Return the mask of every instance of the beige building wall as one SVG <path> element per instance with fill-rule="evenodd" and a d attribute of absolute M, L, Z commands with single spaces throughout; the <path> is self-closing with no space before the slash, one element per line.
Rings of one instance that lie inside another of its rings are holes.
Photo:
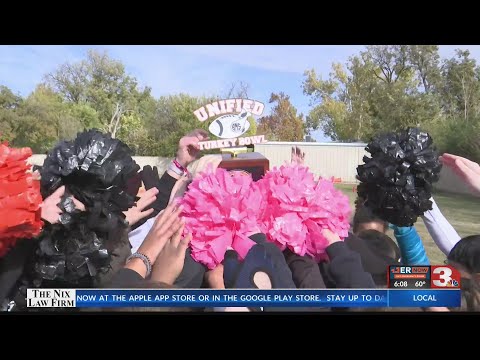
<path fill-rule="evenodd" d="M 291 150 L 292 146 L 297 146 L 306 154 L 305 163 L 316 176 L 341 178 L 344 183 L 356 183 L 356 167 L 363 162 L 363 156 L 367 154 L 364 149 L 365 144 L 351 143 L 320 143 L 288 142 L 267 142 L 269 143 L 255 145 L 255 151 L 261 153 L 270 160 L 270 167 L 280 166 L 291 159 Z"/>
<path fill-rule="evenodd" d="M 313 171 L 316 176 L 341 178 L 343 183 L 357 183 L 356 176 L 356 167 L 363 162 L 363 156 L 369 154 L 364 151 L 365 144 L 325 143 L 281 142 L 267 142 L 269 143 L 255 145 L 255 151 L 259 152 L 270 160 L 270 167 L 280 166 L 290 160 L 292 146 L 298 146 L 306 155 L 305 164 Z M 440 190 L 463 194 L 472 194 L 461 180 L 449 169 L 445 167 L 441 170 L 440 181 L 434 185 Z M 171 159 L 158 157 L 134 157 L 135 161 L 142 167 L 146 165 L 157 166 L 160 174 L 166 171 L 168 164 Z M 46 155 L 33 155 L 29 160 L 30 163 L 36 165 L 42 165 Z"/>

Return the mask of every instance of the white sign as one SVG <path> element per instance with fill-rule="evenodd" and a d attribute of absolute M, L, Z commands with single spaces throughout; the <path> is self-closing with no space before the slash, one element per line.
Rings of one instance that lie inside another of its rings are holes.
<path fill-rule="evenodd" d="M 199 143 L 201 150 L 206 149 L 214 149 L 238 146 L 242 146 L 266 142 L 264 135 L 258 136 L 240 137 L 248 131 L 250 127 L 249 117 L 253 116 L 262 116 L 265 107 L 264 104 L 258 101 L 247 99 L 226 99 L 216 101 L 206 105 L 194 111 L 194 115 L 202 122 L 215 117 L 215 119 L 210 123 L 209 128 L 210 133 L 224 140 L 203 141 Z"/>
<path fill-rule="evenodd" d="M 54 307 L 76 307 L 75 290 L 73 289 L 27 289 L 27 307 L 47 308 Z"/>

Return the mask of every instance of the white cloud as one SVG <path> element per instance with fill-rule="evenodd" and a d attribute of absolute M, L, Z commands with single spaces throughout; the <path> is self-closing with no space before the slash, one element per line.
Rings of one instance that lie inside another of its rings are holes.
<path fill-rule="evenodd" d="M 219 45 L 207 45 L 199 46 L 183 45 L 175 47 L 185 52 L 198 56 L 214 58 L 236 64 L 272 71 L 290 72 L 302 74 L 308 68 L 314 67 L 329 68 L 332 62 L 343 62 L 347 60 L 349 56 L 361 50 L 365 46 L 329 45 Z"/>

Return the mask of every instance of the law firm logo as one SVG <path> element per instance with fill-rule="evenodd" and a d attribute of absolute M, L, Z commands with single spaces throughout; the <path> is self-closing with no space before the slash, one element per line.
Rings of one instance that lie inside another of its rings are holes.
<path fill-rule="evenodd" d="M 54 307 L 52 308 L 74 307 L 76 306 L 75 291 L 74 289 L 27 289 L 27 307 L 34 307 L 45 308 Z"/>

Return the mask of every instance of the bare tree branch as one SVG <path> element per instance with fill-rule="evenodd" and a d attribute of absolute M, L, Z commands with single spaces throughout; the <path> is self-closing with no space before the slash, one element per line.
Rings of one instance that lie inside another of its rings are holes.
<path fill-rule="evenodd" d="M 249 88 L 250 88 L 249 84 L 242 81 L 238 82 L 232 82 L 229 89 L 226 93 L 226 98 L 236 98 L 247 99 L 248 97 Z"/>
<path fill-rule="evenodd" d="M 372 70 L 372 71 L 377 78 L 384 82 L 385 82 L 385 79 L 378 75 L 376 71 L 374 70 Z"/>
<path fill-rule="evenodd" d="M 108 132 L 111 134 L 112 138 L 115 138 L 117 130 L 118 130 L 120 122 L 120 120 L 124 112 L 123 106 L 121 104 L 117 103 L 116 104 L 115 109 L 108 125 Z"/>

